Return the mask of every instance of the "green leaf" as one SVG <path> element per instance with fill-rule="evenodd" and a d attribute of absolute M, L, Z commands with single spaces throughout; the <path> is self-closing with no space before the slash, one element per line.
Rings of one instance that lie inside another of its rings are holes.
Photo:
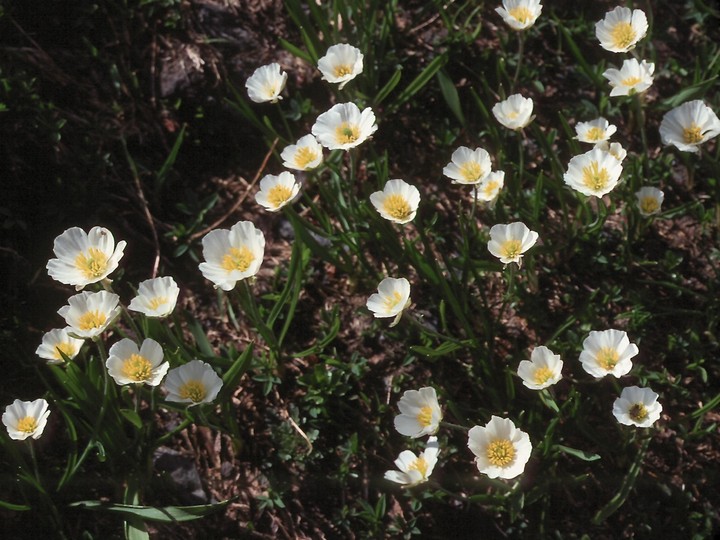
<path fill-rule="evenodd" d="M 131 409 L 120 409 L 120 413 L 132 424 L 138 429 L 142 429 L 143 425 L 143 422 L 137 412 Z"/>
<path fill-rule="evenodd" d="M 188 506 L 174 506 L 158 507 L 122 504 L 104 503 L 100 501 L 92 500 L 79 501 L 69 504 L 70 507 L 137 518 L 141 520 L 162 523 L 172 523 L 195 520 L 217 512 L 224 509 L 234 499 L 229 499 L 215 504 Z"/>
<path fill-rule="evenodd" d="M 223 386 L 218 396 L 217 401 L 222 403 L 233 392 L 243 374 L 245 373 L 249 365 L 249 361 L 252 357 L 254 343 L 250 342 L 241 355 L 237 358 L 223 376 Z"/>
<path fill-rule="evenodd" d="M 159 171 L 157 173 L 155 183 L 155 188 L 156 192 L 159 191 L 164 183 L 168 173 L 175 163 L 181 146 L 184 140 L 187 126 L 187 124 L 184 124 L 181 129 L 169 154 Z"/>
<path fill-rule="evenodd" d="M 441 69 L 436 74 L 442 94 L 448 106 L 463 127 L 465 125 L 465 119 L 463 114 L 457 89 L 445 70 Z"/>
<path fill-rule="evenodd" d="M 12 511 L 28 511 L 32 509 L 32 506 L 11 503 L 4 501 L 0 500 L 0 508 Z"/>
<path fill-rule="evenodd" d="M 695 99 L 700 99 L 704 97 L 710 88 L 712 88 L 718 79 L 718 75 L 716 75 L 706 80 L 682 89 L 675 95 L 662 101 L 662 105 L 665 107 L 672 108 L 676 107 L 687 101 Z"/>
<path fill-rule="evenodd" d="M 208 357 L 214 357 L 215 354 L 209 341 L 207 338 L 206 334 L 198 320 L 194 318 L 188 313 L 186 313 L 186 319 L 189 329 L 195 340 L 197 346 L 204 355 Z"/>
<path fill-rule="evenodd" d="M 567 454 L 585 461 L 592 462 L 601 459 L 600 455 L 569 447 L 563 445 L 556 444 L 552 448 L 558 450 L 563 453 Z"/>
<path fill-rule="evenodd" d="M 408 85 L 396 98 L 388 109 L 394 110 L 407 101 L 420 91 L 445 64 L 449 57 L 445 53 L 438 56 L 430 62 L 422 72 L 412 81 Z"/>
<path fill-rule="evenodd" d="M 398 84 L 401 79 L 402 71 L 402 67 L 398 66 L 396 70 L 392 76 L 379 92 L 378 92 L 373 100 L 374 105 L 380 104 L 395 88 Z"/>

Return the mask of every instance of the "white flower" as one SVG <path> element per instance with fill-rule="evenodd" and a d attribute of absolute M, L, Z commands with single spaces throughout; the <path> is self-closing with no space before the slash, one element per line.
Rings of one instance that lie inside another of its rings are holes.
<path fill-rule="evenodd" d="M 179 294 L 179 289 L 176 283 L 172 277 L 157 277 L 159 278 L 149 279 L 140 283 L 137 296 L 132 299 L 128 307 L 129 310 L 143 313 L 148 317 L 153 317 L 162 318 L 171 314 L 175 307 Z"/>
<path fill-rule="evenodd" d="M 339 149 L 346 150 L 358 146 L 373 134 L 377 129 L 375 122 L 375 116 L 371 108 L 366 108 L 361 112 L 354 103 L 335 104 L 331 109 L 319 116 L 312 127 L 311 132 L 323 146 L 331 150 Z"/>
<path fill-rule="evenodd" d="M 97 338 L 114 320 L 121 312 L 118 295 L 104 291 L 94 293 L 84 292 L 73 296 L 68 299 L 68 305 L 61 307 L 57 312 L 63 317 L 70 328 L 68 330 L 71 335 L 80 338 Z"/>
<path fill-rule="evenodd" d="M 575 156 L 570 160 L 567 171 L 563 177 L 566 184 L 582 194 L 599 198 L 612 191 L 617 184 L 622 173 L 622 164 L 616 157 L 600 149 L 594 149 L 584 154 Z"/>
<path fill-rule="evenodd" d="M 126 246 L 126 241 L 119 241 L 116 247 L 113 235 L 108 229 L 97 226 L 91 229 L 89 233 L 78 227 L 69 228 L 56 238 L 54 242 L 53 250 L 57 258 L 49 260 L 46 266 L 50 277 L 62 283 L 76 286 L 77 290 L 81 290 L 85 286 L 102 280 L 115 270 Z"/>
<path fill-rule="evenodd" d="M 595 378 L 601 378 L 608 374 L 618 377 L 626 375 L 632 369 L 632 358 L 639 353 L 638 347 L 630 342 L 626 332 L 613 329 L 602 331 L 591 331 L 583 343 L 583 349 L 579 359 L 584 370 Z"/>
<path fill-rule="evenodd" d="M 648 24 L 646 16 L 644 12 L 638 9 L 632 11 L 628 8 L 618 6 L 606 14 L 604 19 L 596 23 L 596 36 L 600 42 L 601 46 L 608 51 L 619 53 L 627 52 L 634 48 L 637 43 L 646 35 L 648 28 Z"/>
<path fill-rule="evenodd" d="M 246 86 L 250 99 L 256 103 L 271 102 L 275 103 L 282 98 L 280 94 L 284 88 L 287 80 L 287 73 L 283 72 L 278 62 L 257 68 L 251 76 L 246 80 Z"/>
<path fill-rule="evenodd" d="M 352 46 L 347 44 L 337 44 L 328 48 L 326 55 L 318 60 L 318 68 L 323 75 L 322 79 L 332 83 L 340 83 L 339 87 L 340 91 L 349 81 L 353 79 L 363 71 L 363 55 L 358 48 Z"/>
<path fill-rule="evenodd" d="M 602 141 L 596 144 L 595 144 L 594 148 L 602 150 L 609 153 L 621 162 L 624 160 L 627 155 L 627 151 L 623 148 L 621 144 L 616 142 L 611 143 L 608 141 Z"/>
<path fill-rule="evenodd" d="M 462 146 L 453 152 L 450 163 L 443 168 L 443 174 L 453 180 L 453 183 L 466 184 L 478 184 L 490 174 L 491 170 L 491 161 L 489 153 L 485 150 L 477 147 L 474 151 L 467 147 Z"/>
<path fill-rule="evenodd" d="M 256 202 L 269 211 L 277 211 L 287 204 L 292 202 L 299 195 L 300 186 L 292 173 L 285 171 L 276 176 L 268 174 L 260 180 L 260 188 L 256 195 Z"/>
<path fill-rule="evenodd" d="M 503 7 L 496 8 L 495 10 L 512 29 L 517 30 L 524 30 L 532 26 L 540 15 L 542 8 L 539 0 L 502 0 Z"/>
<path fill-rule="evenodd" d="M 166 400 L 174 402 L 187 403 L 191 406 L 199 404 L 212 402 L 217 396 L 223 384 L 221 379 L 209 364 L 199 360 L 193 360 L 168 372 L 164 387 L 168 393 Z"/>
<path fill-rule="evenodd" d="M 408 450 L 401 452 L 397 460 L 394 462 L 399 471 L 394 470 L 385 472 L 384 478 L 390 481 L 398 483 L 407 488 L 426 482 L 432 473 L 437 461 L 440 449 L 436 437 L 430 437 L 423 453 L 417 456 L 412 452 Z"/>
<path fill-rule="evenodd" d="M 641 188 L 635 195 L 638 200 L 638 208 L 642 216 L 647 217 L 660 212 L 661 206 L 664 199 L 664 193 L 658 188 L 645 186 Z"/>
<path fill-rule="evenodd" d="M 378 286 L 378 293 L 373 293 L 367 300 L 366 305 L 376 318 L 387 318 L 394 317 L 391 327 L 398 323 L 404 309 L 410 305 L 410 285 L 407 279 L 403 278 L 391 278 L 389 277 L 382 280 Z"/>
<path fill-rule="evenodd" d="M 387 182 L 382 191 L 375 192 L 370 195 L 370 201 L 382 217 L 391 221 L 402 224 L 410 222 L 414 219 L 420 200 L 420 194 L 417 188 L 399 179 L 394 179 Z"/>
<path fill-rule="evenodd" d="M 641 388 L 636 386 L 632 386 L 623 389 L 620 397 L 615 400 L 613 404 L 613 413 L 619 423 L 626 425 L 633 425 L 639 427 L 650 427 L 653 423 L 659 419 L 662 410 L 662 406 L 657 400 L 659 396 L 649 388 Z"/>
<path fill-rule="evenodd" d="M 47 419 L 50 413 L 48 409 L 48 402 L 44 399 L 39 399 L 32 401 L 23 401 L 16 399 L 12 404 L 7 406 L 2 416 L 2 421 L 6 428 L 11 439 L 18 440 L 24 440 L 30 437 L 37 439 L 41 436 L 47 423 Z"/>
<path fill-rule="evenodd" d="M 69 335 L 68 329 L 54 329 L 44 334 L 42 340 L 41 345 L 37 348 L 36 353 L 39 357 L 48 360 L 47 364 L 60 364 L 65 362 L 64 355 L 71 360 L 79 353 L 80 349 L 85 340 L 75 338 Z"/>
<path fill-rule="evenodd" d="M 609 82 L 612 88 L 610 96 L 627 95 L 644 92 L 653 84 L 653 74 L 655 67 L 655 63 L 649 63 L 644 60 L 640 63 L 635 58 L 625 60 L 620 70 L 612 68 L 606 70 L 603 75 Z"/>
<path fill-rule="evenodd" d="M 605 118 L 601 117 L 588 122 L 578 122 L 575 127 L 577 135 L 575 138 L 581 142 L 592 143 L 596 143 L 607 140 L 617 131 L 617 127 L 615 125 L 611 125 Z"/>
<path fill-rule="evenodd" d="M 521 266 L 522 255 L 535 244 L 539 236 L 537 232 L 530 230 L 523 222 L 515 222 L 510 224 L 496 224 L 490 230 L 490 239 L 488 243 L 488 248 L 491 254 L 499 258 L 502 263 L 507 264 L 514 262 Z"/>
<path fill-rule="evenodd" d="M 526 98 L 519 94 L 513 94 L 505 100 L 498 103 L 492 109 L 493 114 L 498 121 L 504 126 L 509 129 L 518 130 L 528 125 L 534 118 L 532 114 L 533 110 L 533 100 L 530 98 Z"/>
<path fill-rule="evenodd" d="M 699 152 L 699 145 L 717 136 L 720 132 L 720 121 L 714 111 L 700 100 L 694 100 L 683 104 L 666 113 L 660 125 L 659 130 L 663 144 L 676 146 L 679 150 L 689 152 Z"/>
<path fill-rule="evenodd" d="M 476 186 L 474 193 L 476 200 L 486 202 L 491 202 L 496 199 L 504 185 L 504 178 L 505 174 L 504 171 L 496 171 L 491 173 Z"/>
<path fill-rule="evenodd" d="M 443 416 L 438 401 L 435 389 L 431 387 L 424 387 L 419 390 L 406 390 L 398 403 L 398 407 L 401 413 L 394 418 L 394 427 L 400 434 L 414 438 L 418 438 L 427 435 L 434 435 L 438 430 Z"/>
<path fill-rule="evenodd" d="M 560 355 L 554 354 L 551 350 L 544 346 L 538 346 L 532 351 L 530 361 L 524 360 L 520 362 L 517 372 L 526 387 L 535 390 L 540 390 L 548 387 L 558 382 L 562 377 L 561 372 L 563 365 Z"/>
<path fill-rule="evenodd" d="M 136 343 L 130 339 L 126 338 L 114 344 L 110 349 L 106 365 L 110 375 L 118 385 L 137 384 L 146 384 L 150 386 L 158 386 L 169 369 L 169 362 L 163 362 L 164 354 L 162 348 L 158 342 L 149 338 L 144 340 L 139 349 Z"/>
<path fill-rule="evenodd" d="M 283 166 L 287 168 L 304 171 L 317 167 L 323 161 L 322 147 L 317 141 L 313 135 L 309 134 L 300 138 L 296 144 L 285 147 L 281 153 L 281 157 L 284 161 Z"/>
<path fill-rule="evenodd" d="M 235 224 L 230 230 L 224 229 L 213 230 L 202 239 L 203 255 L 206 261 L 200 264 L 199 268 L 205 278 L 213 282 L 215 288 L 220 288 L 226 291 L 232 290 L 238 281 L 255 275 L 259 269 L 264 255 L 265 241 L 263 233 L 248 221 L 242 221 Z"/>
<path fill-rule="evenodd" d="M 522 473 L 531 454 L 532 448 L 528 434 L 516 428 L 513 422 L 509 419 L 503 419 L 494 415 L 485 427 L 475 426 L 468 431 L 468 447 L 476 456 L 475 460 L 479 471 L 487 475 L 491 478 L 500 478 L 509 479 L 514 478 Z"/>

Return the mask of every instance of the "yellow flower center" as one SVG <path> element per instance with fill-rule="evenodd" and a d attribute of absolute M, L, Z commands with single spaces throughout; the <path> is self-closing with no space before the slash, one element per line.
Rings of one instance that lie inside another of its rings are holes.
<path fill-rule="evenodd" d="M 419 456 L 409 465 L 408 470 L 416 470 L 420 472 L 423 478 L 425 478 L 427 474 L 428 464 L 423 456 Z"/>
<path fill-rule="evenodd" d="M 223 258 L 220 266 L 228 272 L 238 270 L 243 272 L 247 270 L 252 262 L 254 261 L 255 257 L 251 250 L 244 246 L 240 248 L 231 247 L 229 251 Z"/>
<path fill-rule="evenodd" d="M 197 380 L 190 380 L 182 385 L 179 389 L 179 396 L 184 399 L 189 399 L 195 403 L 199 403 L 206 397 L 207 393 L 206 389 L 202 382 Z"/>
<path fill-rule="evenodd" d="M 417 415 L 417 420 L 419 424 L 423 427 L 427 427 L 431 424 L 432 418 L 432 408 L 429 406 L 425 406 L 420 409 Z"/>
<path fill-rule="evenodd" d="M 625 49 L 635 42 L 637 34 L 630 23 L 623 21 L 615 25 L 615 26 L 611 31 L 611 38 L 613 47 L 620 49 Z"/>
<path fill-rule="evenodd" d="M 97 311 L 89 311 L 80 316 L 78 326 L 82 331 L 86 331 L 103 327 L 107 321 L 107 317 L 104 313 Z"/>
<path fill-rule="evenodd" d="M 550 368 L 546 367 L 541 367 L 536 369 L 533 375 L 534 380 L 536 384 L 544 384 L 553 377 L 553 372 Z"/>
<path fill-rule="evenodd" d="M 93 279 L 101 277 L 106 272 L 108 257 L 99 249 L 92 247 L 88 249 L 87 254 L 82 252 L 76 256 L 75 263 L 76 268 L 82 272 L 83 276 L 87 279 Z"/>
<path fill-rule="evenodd" d="M 401 302 L 402 298 L 401 294 L 397 291 L 394 291 L 391 296 L 384 298 L 384 305 L 386 310 L 390 311 L 396 308 L 399 303 Z"/>
<path fill-rule="evenodd" d="M 597 141 L 602 140 L 605 136 L 605 130 L 601 128 L 597 127 L 591 127 L 587 132 L 585 138 L 590 141 Z"/>
<path fill-rule="evenodd" d="M 495 181 L 489 181 L 482 189 L 482 190 L 486 198 L 490 197 L 494 194 L 497 189 L 499 185 L 499 182 Z"/>
<path fill-rule="evenodd" d="M 405 220 L 411 215 L 412 211 L 408 202 L 401 194 L 391 194 L 386 197 L 383 203 L 384 211 L 393 218 L 399 220 Z"/>
<path fill-rule="evenodd" d="M 27 416 L 18 420 L 17 426 L 17 430 L 26 433 L 32 433 L 38 429 L 38 423 L 36 418 L 32 416 Z"/>
<path fill-rule="evenodd" d="M 152 374 L 152 363 L 144 357 L 138 354 L 132 354 L 129 358 L 124 361 L 121 370 L 124 376 L 136 382 L 142 382 L 148 380 Z"/>
<path fill-rule="evenodd" d="M 585 186 L 594 191 L 601 191 L 606 187 L 610 179 L 608 171 L 604 168 L 600 169 L 598 162 L 593 162 L 582 169 L 582 181 Z"/>
<path fill-rule="evenodd" d="M 358 125 L 352 125 L 347 122 L 343 122 L 341 125 L 336 128 L 336 139 L 339 144 L 349 144 L 354 142 L 358 140 L 360 136 L 359 129 Z"/>
<path fill-rule="evenodd" d="M 638 422 L 642 422 L 648 417 L 648 413 L 647 409 L 643 403 L 634 403 L 630 408 L 628 414 L 634 421 Z"/>
<path fill-rule="evenodd" d="M 653 197 L 643 197 L 640 202 L 640 208 L 644 214 L 651 214 L 655 213 L 660 209 L 660 205 L 657 199 Z"/>
<path fill-rule="evenodd" d="M 269 99 L 275 99 L 277 91 L 277 85 L 273 84 L 269 84 L 264 87 L 264 89 L 266 93 L 266 97 Z"/>
<path fill-rule="evenodd" d="M 297 167 L 301 169 L 305 169 L 308 165 L 317 159 L 317 152 L 309 147 L 302 147 L 297 150 L 295 157 L 295 163 Z"/>
<path fill-rule="evenodd" d="M 689 144 L 696 144 L 702 142 L 703 137 L 701 128 L 694 123 L 690 127 L 683 129 L 683 139 L 684 143 Z"/>
<path fill-rule="evenodd" d="M 284 185 L 279 184 L 274 186 L 269 190 L 268 195 L 268 201 L 272 204 L 274 208 L 278 208 L 287 202 L 291 198 L 292 194 L 292 189 Z"/>
<path fill-rule="evenodd" d="M 619 354 L 616 349 L 610 347 L 606 347 L 601 349 L 597 352 L 596 358 L 598 365 L 607 371 L 612 371 L 615 367 L 619 361 Z"/>
<path fill-rule="evenodd" d="M 471 160 L 470 162 L 467 162 L 460 167 L 460 173 L 463 178 L 468 182 L 475 182 L 479 181 L 482 176 L 484 176 L 484 172 L 480 164 Z"/>
<path fill-rule="evenodd" d="M 516 119 L 519 115 L 519 112 L 514 110 L 512 111 L 511 111 L 506 115 L 508 119 L 512 120 Z"/>
<path fill-rule="evenodd" d="M 154 297 L 148 301 L 148 307 L 152 310 L 157 310 L 160 306 L 165 304 L 168 303 L 168 298 L 163 296 L 157 296 L 155 297 Z"/>
<path fill-rule="evenodd" d="M 521 6 L 512 9 L 508 12 L 511 17 L 517 20 L 524 25 L 528 21 L 532 19 L 533 16 L 531 11 L 527 7 Z"/>
<path fill-rule="evenodd" d="M 497 439 L 490 443 L 487 448 L 487 460 L 493 465 L 499 467 L 506 467 L 512 463 L 516 454 L 515 449 L 511 441 L 506 439 Z"/>
<path fill-rule="evenodd" d="M 351 65 L 346 64 L 342 64 L 334 67 L 333 71 L 336 78 L 344 77 L 353 73 L 353 69 Z"/>
<path fill-rule="evenodd" d="M 63 360 L 63 354 L 68 357 L 72 357 L 76 352 L 76 347 L 72 343 L 67 342 L 58 343 L 55 347 L 53 357 L 58 360 Z"/>
<path fill-rule="evenodd" d="M 509 239 L 502 244 L 500 248 L 500 252 L 504 258 L 511 259 L 516 259 L 521 255 L 522 251 L 522 245 L 520 240 L 516 239 Z"/>
<path fill-rule="evenodd" d="M 622 80 L 621 82 L 622 86 L 633 87 L 643 81 L 642 80 L 641 78 L 636 76 L 632 76 Z"/>

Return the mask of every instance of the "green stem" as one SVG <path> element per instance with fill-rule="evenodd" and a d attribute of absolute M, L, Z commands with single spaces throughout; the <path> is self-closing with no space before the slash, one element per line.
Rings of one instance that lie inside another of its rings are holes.
<path fill-rule="evenodd" d="M 444 421 L 441 421 L 439 426 L 444 427 L 452 430 L 461 431 L 466 433 L 470 430 L 469 429 L 461 425 L 448 422 Z"/>
<path fill-rule="evenodd" d="M 520 71 L 523 59 L 524 53 L 524 41 L 525 37 L 524 32 L 518 32 L 518 37 L 519 43 L 518 48 L 516 69 L 512 81 L 511 90 L 514 91 L 515 86 L 519 78 Z"/>

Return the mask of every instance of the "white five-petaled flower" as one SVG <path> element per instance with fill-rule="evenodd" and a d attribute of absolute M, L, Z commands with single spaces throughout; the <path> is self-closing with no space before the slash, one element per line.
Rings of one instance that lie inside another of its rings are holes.
<path fill-rule="evenodd" d="M 717 136 L 720 132 L 720 120 L 713 110 L 700 100 L 694 100 L 683 104 L 667 112 L 664 116 L 659 129 L 663 144 L 676 146 L 679 150 L 689 152 L 699 152 L 699 145 Z"/>
<path fill-rule="evenodd" d="M 420 194 L 417 188 L 399 179 L 394 179 L 387 182 L 382 191 L 375 192 L 370 195 L 370 201 L 382 217 L 391 221 L 402 224 L 408 223 L 414 219 L 420 200 Z"/>
<path fill-rule="evenodd" d="M 146 280 L 139 284 L 137 296 L 132 299 L 128 307 L 129 310 L 140 312 L 149 317 L 158 318 L 162 318 L 171 314 L 175 307 L 179 294 L 179 288 L 172 277 L 159 277 Z"/>
<path fill-rule="evenodd" d="M 41 345 L 37 348 L 36 353 L 40 358 L 46 359 L 48 364 L 58 364 L 66 362 L 63 355 L 71 360 L 79 353 L 80 349 L 85 340 L 75 338 L 69 335 L 67 327 L 66 329 L 54 329 L 44 334 L 42 340 Z"/>
<path fill-rule="evenodd" d="M 407 279 L 403 278 L 395 278 L 387 277 L 381 281 L 378 287 L 378 292 L 371 294 L 366 303 L 367 308 L 372 311 L 375 318 L 386 318 L 395 317 L 390 326 L 395 326 L 399 321 L 404 309 L 410 305 L 410 285 Z"/>
<path fill-rule="evenodd" d="M 524 360 L 520 362 L 517 372 L 526 387 L 533 390 L 540 390 L 548 387 L 558 382 L 562 377 L 562 372 L 563 362 L 560 358 L 560 355 L 554 354 L 551 350 L 544 346 L 538 346 L 532 351 L 530 360 Z"/>
<path fill-rule="evenodd" d="M 664 193 L 660 189 L 653 187 L 645 186 L 635 193 L 637 200 L 638 208 L 642 216 L 647 217 L 660 212 L 661 206 L 664 199 Z"/>
<path fill-rule="evenodd" d="M 366 108 L 361 112 L 354 103 L 335 104 L 331 109 L 319 115 L 311 130 L 312 133 L 323 146 L 331 150 L 339 149 L 346 150 L 358 146 L 373 134 L 377 129 L 375 115 L 370 107 Z"/>
<path fill-rule="evenodd" d="M 598 148 L 572 158 L 569 163 L 568 170 L 564 175 L 564 182 L 577 191 L 588 196 L 594 196 L 599 198 L 612 191 L 617 184 L 622 173 L 622 164 L 615 156 Z"/>
<path fill-rule="evenodd" d="M 530 98 L 526 98 L 519 94 L 513 94 L 505 100 L 497 103 L 492 110 L 494 116 L 502 125 L 509 129 L 518 130 L 527 126 L 534 118 L 532 114 L 533 110 L 533 100 Z"/>
<path fill-rule="evenodd" d="M 623 53 L 632 50 L 639 41 L 646 35 L 648 28 L 648 24 L 646 16 L 642 10 L 636 9 L 631 11 L 629 8 L 619 6 L 608 12 L 607 12 L 604 19 L 595 23 L 596 35 L 602 47 L 610 52 Z"/>
<path fill-rule="evenodd" d="M 427 435 L 434 435 L 438 430 L 443 416 L 438 401 L 435 389 L 431 387 L 424 387 L 417 390 L 406 390 L 397 405 L 401 413 L 395 417 L 394 422 L 395 429 L 401 434 L 413 438 L 418 438 Z"/>
<path fill-rule="evenodd" d="M 511 479 L 516 477 L 524 471 L 525 466 L 531 455 L 532 447 L 528 434 L 517 428 L 510 419 L 504 419 L 493 415 L 485 427 L 475 426 L 468 431 L 468 447 L 476 456 L 475 460 L 479 471 L 493 478 Z"/>
<path fill-rule="evenodd" d="M 24 440 L 30 437 L 37 440 L 42 434 L 47 423 L 47 419 L 50 413 L 48 408 L 49 404 L 45 399 L 39 399 L 32 401 L 23 401 L 16 399 L 12 404 L 7 406 L 2 416 L 2 421 L 6 428 L 11 439 L 18 440 Z"/>
<path fill-rule="evenodd" d="M 493 171 L 475 187 L 474 193 L 476 200 L 486 202 L 492 202 L 497 198 L 504 185 L 504 171 Z"/>
<path fill-rule="evenodd" d="M 422 454 L 416 456 L 412 451 L 406 450 L 401 453 L 394 463 L 399 470 L 385 471 L 384 479 L 400 484 L 406 488 L 412 487 L 422 483 L 426 482 L 432 473 L 437 461 L 440 448 L 436 437 L 430 437 Z"/>
<path fill-rule="evenodd" d="M 516 222 L 509 224 L 496 224 L 489 231 L 490 239 L 488 243 L 488 248 L 491 254 L 499 258 L 503 264 L 508 264 L 514 262 L 521 266 L 523 254 L 535 244 L 539 236 L 537 232 L 530 230 L 523 222 Z"/>
<path fill-rule="evenodd" d="M 110 375 L 118 385 L 137 384 L 146 384 L 150 386 L 158 386 L 169 369 L 169 362 L 163 362 L 164 354 L 162 348 L 158 342 L 152 339 L 148 338 L 143 341 L 139 349 L 136 343 L 130 339 L 124 338 L 110 348 L 106 366 Z"/>
<path fill-rule="evenodd" d="M 318 60 L 318 68 L 322 74 L 322 79 L 332 83 L 339 83 L 339 89 L 342 90 L 345 85 L 363 71 L 363 55 L 358 48 L 347 44 L 337 44 L 328 48 L 326 55 Z"/>
<path fill-rule="evenodd" d="M 610 329 L 603 331 L 591 331 L 588 336 L 583 342 L 583 350 L 580 355 L 579 359 L 584 370 L 595 378 L 601 378 L 609 374 L 619 378 L 625 375 L 632 369 L 632 358 L 639 353 L 638 347 L 630 342 L 625 331 Z"/>
<path fill-rule="evenodd" d="M 203 255 L 206 261 L 200 264 L 199 268 L 205 278 L 213 282 L 215 288 L 220 288 L 226 291 L 232 290 L 239 281 L 255 275 L 259 269 L 264 256 L 265 240 L 263 233 L 249 221 L 242 221 L 235 224 L 230 230 L 224 229 L 213 230 L 202 239 Z"/>
<path fill-rule="evenodd" d="M 246 81 L 246 86 L 250 99 L 256 103 L 271 102 L 275 103 L 283 97 L 280 94 L 284 88 L 287 80 L 288 75 L 281 70 L 281 66 L 277 63 L 271 63 L 271 64 L 259 67 L 254 72 Z"/>
<path fill-rule="evenodd" d="M 594 120 L 586 122 L 578 122 L 575 127 L 577 134 L 575 138 L 581 142 L 592 143 L 597 143 L 608 140 L 617 130 L 617 126 L 610 124 L 604 117 L 600 117 Z"/>
<path fill-rule="evenodd" d="M 649 63 L 643 59 L 641 63 L 635 58 L 624 60 L 621 69 L 611 68 L 606 70 L 603 75 L 609 82 L 612 88 L 609 96 L 630 95 L 643 92 L 649 88 L 653 83 L 653 74 L 655 67 L 655 63 Z"/>
<path fill-rule="evenodd" d="M 96 338 L 108 327 L 121 312 L 118 295 L 105 291 L 100 291 L 95 293 L 83 292 L 68 298 L 68 305 L 61 307 L 57 312 L 63 317 L 70 328 L 67 329 L 70 335 L 80 338 Z"/>
<path fill-rule="evenodd" d="M 292 169 L 304 171 L 315 168 L 322 163 L 323 158 L 322 147 L 317 141 L 313 135 L 309 134 L 300 138 L 296 144 L 285 147 L 281 153 L 281 157 L 284 161 L 283 166 Z"/>
<path fill-rule="evenodd" d="M 616 399 L 613 404 L 613 413 L 619 423 L 626 425 L 633 425 L 639 427 L 649 427 L 659 419 L 662 410 L 662 406 L 657 400 L 659 396 L 649 388 L 642 388 L 635 386 L 631 386 L 623 389 L 619 398 Z"/>
<path fill-rule="evenodd" d="M 174 402 L 187 403 L 191 406 L 199 404 L 212 402 L 217 396 L 223 384 L 222 380 L 208 363 L 196 359 L 168 372 L 164 386 L 168 393 L 166 400 Z"/>
<path fill-rule="evenodd" d="M 533 25 L 541 13 L 542 6 L 539 0 L 502 0 L 503 7 L 496 8 L 495 10 L 511 28 L 518 31 L 527 29 Z"/>
<path fill-rule="evenodd" d="M 489 153 L 482 148 L 477 148 L 473 150 L 465 146 L 461 146 L 453 152 L 450 163 L 443 168 L 443 174 L 453 180 L 453 183 L 466 184 L 478 184 L 490 174 L 491 170 L 491 159 Z"/>
<path fill-rule="evenodd" d="M 624 160 L 627 155 L 627 151 L 624 149 L 620 143 L 614 142 L 610 143 L 609 141 L 601 141 L 594 146 L 594 148 L 602 150 L 609 153 L 621 162 Z"/>
<path fill-rule="evenodd" d="M 56 238 L 54 242 L 53 250 L 57 258 L 49 260 L 47 264 L 48 274 L 54 279 L 62 283 L 76 286 L 77 290 L 81 290 L 85 286 L 102 280 L 115 270 L 126 246 L 126 241 L 119 241 L 116 246 L 113 235 L 108 229 L 96 226 L 87 233 L 79 227 L 69 228 Z"/>
<path fill-rule="evenodd" d="M 262 178 L 260 182 L 260 188 L 256 195 L 256 202 L 262 206 L 267 210 L 272 212 L 277 211 L 294 200 L 299 195 L 300 186 L 295 177 L 292 173 L 286 171 L 276 175 L 269 174 Z"/>

